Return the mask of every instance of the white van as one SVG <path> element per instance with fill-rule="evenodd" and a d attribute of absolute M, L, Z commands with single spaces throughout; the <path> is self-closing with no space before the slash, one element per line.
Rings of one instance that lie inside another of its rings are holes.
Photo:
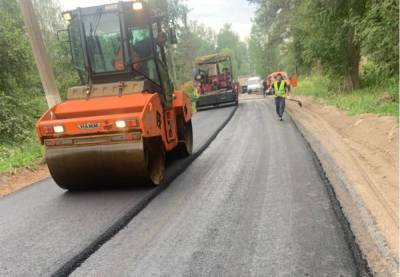
<path fill-rule="evenodd" d="M 247 80 L 247 90 L 248 94 L 255 93 L 257 93 L 262 94 L 263 87 L 262 85 L 261 78 L 259 77 L 252 77 Z"/>

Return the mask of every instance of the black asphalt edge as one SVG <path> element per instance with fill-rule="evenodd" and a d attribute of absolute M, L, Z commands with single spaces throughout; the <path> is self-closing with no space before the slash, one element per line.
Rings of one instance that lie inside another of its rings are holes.
<path fill-rule="evenodd" d="M 56 271 L 51 276 L 55 277 L 64 276 L 68 276 L 83 263 L 104 244 L 111 239 L 121 230 L 140 212 L 159 194 L 168 187 L 171 182 L 176 178 L 198 157 L 205 151 L 212 142 L 230 121 L 237 109 L 237 105 L 232 111 L 227 118 L 221 125 L 199 149 L 199 150 L 194 153 L 190 156 L 184 159 L 173 166 L 172 172 L 167 175 L 163 183 L 146 195 L 144 197 L 139 203 L 130 209 L 129 209 L 127 213 L 113 224 L 103 233 L 87 246 L 81 252 L 65 263 Z"/>
<path fill-rule="evenodd" d="M 344 233 L 345 240 L 349 247 L 352 254 L 352 257 L 357 268 L 357 276 L 362 277 L 372 277 L 373 275 L 371 270 L 366 259 L 363 257 L 362 252 L 357 242 L 348 220 L 344 213 L 340 202 L 337 198 L 333 187 L 328 177 L 318 156 L 304 134 L 302 127 L 299 127 L 301 124 L 294 120 L 290 114 L 291 121 L 292 121 L 295 127 L 299 132 L 303 138 L 312 155 L 313 161 L 324 184 L 328 194 L 332 207 Z"/>

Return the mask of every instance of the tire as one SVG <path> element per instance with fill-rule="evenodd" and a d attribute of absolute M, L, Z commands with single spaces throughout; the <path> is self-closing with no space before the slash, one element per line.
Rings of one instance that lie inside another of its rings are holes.
<path fill-rule="evenodd" d="M 186 123 L 183 117 L 177 117 L 177 126 L 178 140 L 178 144 L 175 150 L 176 156 L 180 158 L 186 157 L 192 154 L 193 148 L 193 132 L 191 119 L 187 122 Z"/>
<path fill-rule="evenodd" d="M 162 142 L 154 140 L 150 140 L 145 143 L 145 157 L 147 165 L 148 175 L 149 180 L 151 184 L 156 186 L 161 184 L 164 179 L 165 175 L 165 160 L 166 162 L 165 151 Z"/>

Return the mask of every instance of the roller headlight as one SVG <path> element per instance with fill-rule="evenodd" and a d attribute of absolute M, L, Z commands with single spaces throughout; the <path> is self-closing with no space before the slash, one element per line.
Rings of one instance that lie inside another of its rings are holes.
<path fill-rule="evenodd" d="M 57 125 L 53 127 L 54 133 L 58 134 L 63 133 L 64 133 L 64 127 L 61 125 Z"/>
<path fill-rule="evenodd" d="M 117 128 L 126 128 L 127 125 L 125 120 L 117 120 L 119 121 L 115 121 L 115 124 Z"/>

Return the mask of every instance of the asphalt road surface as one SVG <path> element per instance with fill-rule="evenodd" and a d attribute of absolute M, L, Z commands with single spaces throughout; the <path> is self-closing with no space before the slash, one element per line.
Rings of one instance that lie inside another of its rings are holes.
<path fill-rule="evenodd" d="M 356 267 L 340 224 L 333 211 L 326 188 L 313 161 L 312 155 L 304 140 L 289 118 L 279 123 L 270 100 L 243 101 L 232 119 L 208 148 L 176 179 L 123 229 L 73 272 L 72 276 L 264 276 L 357 276 Z M 72 223 L 87 226 L 98 223 L 86 217 L 90 224 L 84 220 Z M 89 195 L 92 200 L 97 196 Z M 213 126 L 206 124 L 204 128 Z"/>
<path fill-rule="evenodd" d="M 50 177 L 43 181 L 8 196 L 0 199 L 0 276 L 47 276 L 55 272 L 65 263 L 74 257 L 115 222 L 124 215 L 152 191 L 148 188 L 91 191 L 71 193 L 66 192 L 56 186 Z M 193 119 L 194 137 L 194 151 L 196 152 L 224 122 L 228 119 L 234 108 L 229 107 L 221 109 L 210 110 L 196 114 Z"/>

